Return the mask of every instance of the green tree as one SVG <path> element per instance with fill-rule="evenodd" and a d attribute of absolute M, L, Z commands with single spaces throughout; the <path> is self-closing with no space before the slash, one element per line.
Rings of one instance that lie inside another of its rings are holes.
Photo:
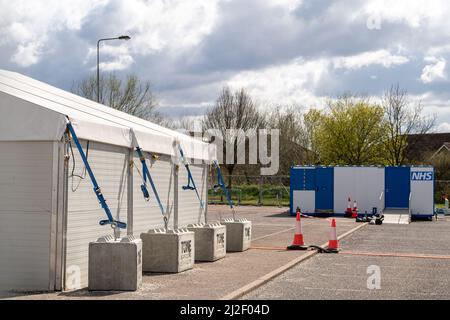
<path fill-rule="evenodd" d="M 381 106 L 370 103 L 367 99 L 348 95 L 344 95 L 333 102 L 329 101 L 328 111 L 322 115 L 320 125 L 318 126 L 316 136 L 317 146 L 322 164 L 347 165 L 360 165 L 379 164 L 384 163 L 383 152 L 386 128 L 383 119 L 384 114 Z"/>

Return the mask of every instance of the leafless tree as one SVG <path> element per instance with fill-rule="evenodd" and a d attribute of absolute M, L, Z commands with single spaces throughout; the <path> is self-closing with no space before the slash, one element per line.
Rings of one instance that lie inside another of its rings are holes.
<path fill-rule="evenodd" d="M 282 106 L 273 108 L 273 111 L 268 113 L 267 118 L 268 126 L 271 128 L 280 130 L 280 139 L 279 144 L 280 148 L 279 152 L 280 156 L 280 174 L 289 174 L 290 167 L 295 164 L 302 164 L 308 161 L 310 152 L 307 148 L 307 134 L 302 123 L 303 114 L 300 106 L 293 105 L 291 106 Z"/>
<path fill-rule="evenodd" d="M 407 144 L 407 136 L 413 134 L 424 134 L 429 132 L 435 125 L 435 116 L 428 117 L 423 115 L 423 105 L 419 102 L 413 106 L 408 97 L 406 90 L 402 90 L 398 84 L 390 86 L 392 87 L 384 93 L 382 104 L 387 125 L 387 137 L 385 147 L 387 153 L 386 158 L 390 165 L 402 165 L 407 161 L 405 151 Z M 415 142 L 410 139 L 410 144 Z"/>
<path fill-rule="evenodd" d="M 162 123 L 164 126 L 174 130 L 177 130 L 189 132 L 193 133 L 194 132 L 201 132 L 201 122 L 202 118 L 196 119 L 195 117 L 181 116 L 183 117 L 175 118 L 166 118 Z"/>
<path fill-rule="evenodd" d="M 101 76 L 100 81 L 100 103 L 109 106 L 113 108 L 144 119 L 159 122 L 162 120 L 162 116 L 155 110 L 158 104 L 155 96 L 152 91 L 150 81 L 141 81 L 136 74 L 128 75 L 125 80 L 120 79 L 113 73 Z M 97 99 L 97 80 L 95 75 L 91 75 L 72 85 L 72 92 L 79 95 L 94 101 Z"/>
<path fill-rule="evenodd" d="M 227 149 L 233 148 L 234 159 L 225 164 L 227 170 L 229 175 L 228 180 L 228 187 L 231 187 L 231 176 L 237 163 L 238 151 L 238 145 L 245 142 L 246 137 L 238 133 L 238 129 L 246 132 L 249 130 L 262 128 L 264 124 L 264 118 L 260 113 L 255 103 L 249 94 L 242 88 L 233 92 L 229 87 L 224 87 L 214 106 L 207 111 L 203 120 L 203 130 L 213 129 L 219 131 L 223 140 L 223 159 L 226 159 Z"/>
<path fill-rule="evenodd" d="M 317 138 L 317 131 L 321 123 L 322 115 L 321 111 L 317 109 L 311 108 L 309 111 L 303 114 L 303 129 L 302 144 L 308 151 L 306 154 L 306 158 L 305 160 L 306 164 L 319 164 L 320 161 L 319 156 Z"/>

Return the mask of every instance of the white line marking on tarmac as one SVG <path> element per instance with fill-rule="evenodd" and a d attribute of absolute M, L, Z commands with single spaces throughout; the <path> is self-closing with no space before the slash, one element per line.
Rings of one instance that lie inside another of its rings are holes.
<path fill-rule="evenodd" d="M 276 235 L 287 232 L 287 231 L 291 231 L 295 229 L 295 227 L 290 227 L 292 228 L 281 230 L 283 231 L 280 231 L 273 233 L 263 236 L 253 239 L 251 240 L 254 241 L 255 241 L 263 239 Z"/>
<path fill-rule="evenodd" d="M 293 267 L 315 255 L 319 252 L 315 250 L 313 251 L 309 251 L 303 254 L 299 257 L 291 261 L 271 272 L 242 287 L 220 298 L 220 300 L 232 300 L 237 299 L 250 292 L 258 288 L 264 284 L 285 272 Z M 342 239 L 365 226 L 369 223 L 361 223 L 361 224 L 342 234 L 343 235 L 338 236 L 338 240 Z M 327 245 L 327 243 L 322 244 L 323 247 Z"/>

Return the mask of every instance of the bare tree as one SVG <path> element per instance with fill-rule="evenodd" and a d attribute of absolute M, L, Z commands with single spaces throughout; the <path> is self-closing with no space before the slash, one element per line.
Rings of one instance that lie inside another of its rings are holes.
<path fill-rule="evenodd" d="M 267 118 L 268 126 L 274 129 L 278 129 L 280 132 L 280 148 L 279 152 L 280 156 L 280 174 L 289 174 L 290 167 L 294 164 L 301 164 L 308 161 L 310 152 L 307 148 L 307 134 L 302 123 L 303 115 L 299 106 L 293 105 L 291 106 L 282 106 L 274 108 L 272 112 L 268 113 Z"/>
<path fill-rule="evenodd" d="M 427 133 L 434 127 L 435 121 L 435 116 L 431 117 L 427 117 L 423 115 L 423 105 L 419 102 L 413 107 L 408 97 L 407 91 L 401 89 L 398 84 L 392 85 L 389 90 L 385 92 L 382 103 L 384 111 L 387 128 L 387 138 L 385 144 L 385 149 L 387 153 L 386 158 L 390 165 L 403 165 L 407 159 L 405 151 L 407 146 L 407 137 L 411 134 L 423 134 Z M 410 140 L 410 144 L 415 142 Z"/>
<path fill-rule="evenodd" d="M 246 132 L 251 129 L 257 129 L 262 127 L 264 123 L 264 118 L 260 113 L 250 95 L 242 88 L 234 92 L 228 87 L 224 87 L 214 106 L 208 110 L 203 120 L 203 130 L 213 129 L 219 131 L 223 140 L 223 159 L 226 159 L 227 149 L 233 148 L 234 157 L 233 161 L 226 161 L 225 167 L 226 167 L 229 175 L 228 180 L 228 187 L 231 187 L 231 176 L 237 163 L 238 151 L 238 145 L 245 142 L 246 137 L 239 134 L 239 130 Z"/>
<path fill-rule="evenodd" d="M 196 119 L 195 117 L 183 116 L 182 117 L 176 118 L 167 118 L 161 123 L 166 127 L 175 130 L 185 131 L 191 133 L 197 132 L 201 133 L 202 129 L 201 127 L 202 125 L 202 118 Z"/>
<path fill-rule="evenodd" d="M 159 122 L 162 120 L 162 116 L 155 110 L 157 106 L 157 101 L 155 96 L 152 91 L 150 81 L 143 82 L 134 74 L 128 75 L 125 80 L 120 79 L 113 73 L 106 76 L 101 76 L 100 81 L 100 103 L 104 104 L 113 108 L 144 119 Z M 97 80 L 95 75 L 90 76 L 72 85 L 72 92 L 91 100 L 96 101 L 97 93 Z"/>
<path fill-rule="evenodd" d="M 311 108 L 308 112 L 303 115 L 303 129 L 304 133 L 303 140 L 303 145 L 309 150 L 306 154 L 306 160 L 305 158 L 307 164 L 318 164 L 320 161 L 318 151 L 317 135 L 317 131 L 320 125 L 322 119 L 322 115 L 321 111 L 317 109 Z"/>

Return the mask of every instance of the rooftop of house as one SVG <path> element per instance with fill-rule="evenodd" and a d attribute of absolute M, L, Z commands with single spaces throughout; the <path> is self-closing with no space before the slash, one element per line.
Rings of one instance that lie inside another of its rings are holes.
<path fill-rule="evenodd" d="M 424 156 L 428 153 L 433 153 L 440 149 L 444 145 L 450 149 L 450 133 L 430 133 L 428 134 L 416 134 L 408 135 L 407 139 L 408 145 L 406 149 L 406 157 L 411 161 L 418 160 L 422 160 Z"/>

